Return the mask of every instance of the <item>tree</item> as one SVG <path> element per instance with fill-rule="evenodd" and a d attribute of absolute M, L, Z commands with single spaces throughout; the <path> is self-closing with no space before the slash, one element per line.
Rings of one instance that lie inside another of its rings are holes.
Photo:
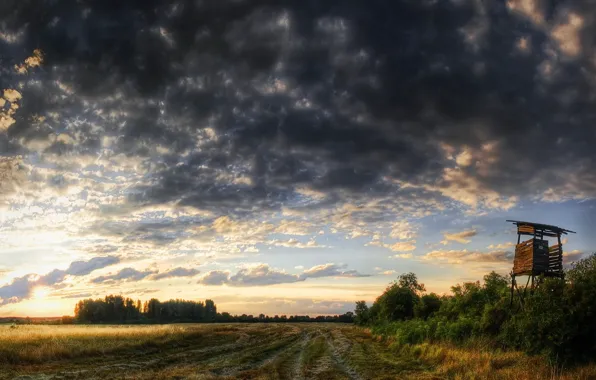
<path fill-rule="evenodd" d="M 399 287 L 404 288 L 408 288 L 413 292 L 417 294 L 424 292 L 425 290 L 424 284 L 419 284 L 417 277 L 413 272 L 409 272 L 401 275 L 398 278 L 398 283 Z"/>
<path fill-rule="evenodd" d="M 416 317 L 426 320 L 437 312 L 438 312 L 441 306 L 441 300 L 439 296 L 434 293 L 430 293 L 432 294 L 423 295 L 418 303 L 414 306 L 414 313 Z"/>
<path fill-rule="evenodd" d="M 358 301 L 356 302 L 355 313 L 355 323 L 359 325 L 366 325 L 369 321 L 370 317 L 369 313 L 369 309 L 366 303 L 366 301 L 362 300 L 363 301 Z"/>
<path fill-rule="evenodd" d="M 507 277 L 500 275 L 493 271 L 488 274 L 484 276 L 484 289 L 486 297 L 488 303 L 493 303 L 497 301 L 505 294 L 509 291 L 509 285 L 510 283 Z"/>
<path fill-rule="evenodd" d="M 217 314 L 217 310 L 214 301 L 207 299 L 205 302 L 205 321 L 210 322 L 214 322 L 216 318 Z"/>
<path fill-rule="evenodd" d="M 424 285 L 419 283 L 415 274 L 411 272 L 400 275 L 397 281 L 395 281 L 388 286 L 383 294 L 376 299 L 369 312 L 370 320 L 393 321 L 410 319 L 414 317 L 414 307 L 419 302 L 421 293 L 425 291 Z"/>
<path fill-rule="evenodd" d="M 374 302 L 379 304 L 379 315 L 382 320 L 391 321 L 410 319 L 414 316 L 414 307 L 418 299 L 417 295 L 410 288 L 398 286 L 396 283 L 387 288 L 385 292 Z"/>

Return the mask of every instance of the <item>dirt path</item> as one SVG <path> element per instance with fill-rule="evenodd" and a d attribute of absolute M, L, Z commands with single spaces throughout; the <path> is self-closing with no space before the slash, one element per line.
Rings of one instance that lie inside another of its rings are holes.
<path fill-rule="evenodd" d="M 31 366 L 9 366 L 0 373 L 0 379 L 38 380 L 61 379 L 283 379 L 344 379 L 351 380 L 404 378 L 412 367 L 412 363 L 402 363 L 389 352 L 386 346 L 372 340 L 370 336 L 352 325 L 312 324 L 252 324 L 218 325 L 203 325 L 197 328 L 205 329 L 201 337 L 170 346 L 151 350 L 133 349 L 115 354 L 106 354 L 102 356 L 52 362 Z"/>

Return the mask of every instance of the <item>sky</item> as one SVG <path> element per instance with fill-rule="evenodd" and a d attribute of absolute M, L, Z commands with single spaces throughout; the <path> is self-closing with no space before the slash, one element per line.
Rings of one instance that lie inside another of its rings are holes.
<path fill-rule="evenodd" d="M 214 299 L 220 311 L 242 314 L 335 314 L 353 310 L 355 300 L 373 301 L 400 273 L 415 272 L 428 291 L 447 294 L 455 283 L 479 280 L 492 270 L 505 275 L 511 271 L 516 233 L 510 219 L 552 224 L 577 232 L 564 237 L 565 265 L 591 254 L 596 246 L 596 152 L 596 88 L 595 11 L 589 1 L 357 0 L 82 1 L 3 0 L 0 8 L 0 316 L 55 316 L 72 314 L 77 300 L 116 294 L 142 299 Z"/>

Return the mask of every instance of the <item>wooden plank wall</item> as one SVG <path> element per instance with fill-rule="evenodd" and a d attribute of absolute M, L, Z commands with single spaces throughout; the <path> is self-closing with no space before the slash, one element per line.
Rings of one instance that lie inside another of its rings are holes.
<path fill-rule="evenodd" d="M 551 269 L 551 256 L 545 252 L 539 252 L 535 246 L 536 241 L 533 238 L 516 245 L 514 261 L 513 273 L 517 275 L 532 273 L 537 274 L 541 274 Z"/>
<path fill-rule="evenodd" d="M 518 227 L 518 233 L 523 234 L 534 234 L 535 232 L 535 231 L 534 227 L 526 225 L 521 225 L 519 226 Z"/>
<path fill-rule="evenodd" d="M 522 242 L 516 246 L 515 252 L 513 274 L 520 274 L 533 271 L 533 239 L 531 239 L 526 241 Z"/>
<path fill-rule="evenodd" d="M 549 248 L 549 270 L 558 272 L 562 271 L 563 267 L 562 260 L 562 247 L 559 243 L 550 247 Z"/>

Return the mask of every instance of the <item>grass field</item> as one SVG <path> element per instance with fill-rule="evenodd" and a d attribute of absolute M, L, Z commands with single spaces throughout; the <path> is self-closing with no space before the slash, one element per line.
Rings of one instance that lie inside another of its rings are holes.
<path fill-rule="evenodd" d="M 0 379 L 177 379 L 446 379 L 596 379 L 596 367 L 590 366 L 561 372 L 549 367 L 541 358 L 530 358 L 518 353 L 495 353 L 480 349 L 468 350 L 432 345 L 425 345 L 397 348 L 373 338 L 366 330 L 350 325 L 309 323 L 305 324 L 223 324 L 140 326 L 0 326 Z"/>

